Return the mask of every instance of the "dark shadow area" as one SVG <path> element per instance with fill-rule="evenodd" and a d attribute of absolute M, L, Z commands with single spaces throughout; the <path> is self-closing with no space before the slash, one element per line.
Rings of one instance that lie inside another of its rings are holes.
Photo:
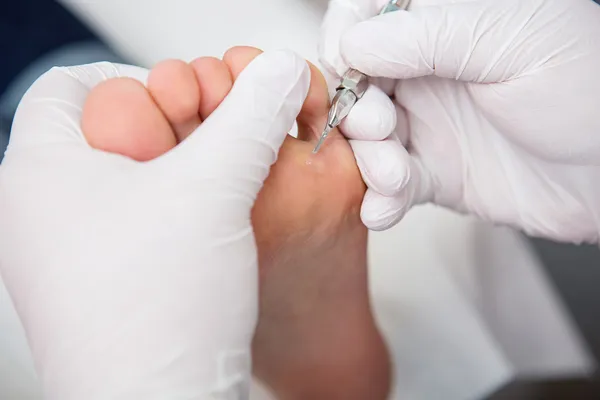
<path fill-rule="evenodd" d="M 544 382 L 522 382 L 516 381 L 503 388 L 488 398 L 488 400 L 596 400 L 600 399 L 600 380 L 564 380 L 566 381 Z"/>
<path fill-rule="evenodd" d="M 0 6 L 0 52 L 2 59 L 0 66 L 0 94 L 6 89 L 11 80 L 32 62 L 41 56 L 68 43 L 92 40 L 96 39 L 94 34 L 82 23 L 56 2 L 51 0 L 21 0 L 17 1 L 3 1 Z"/>
<path fill-rule="evenodd" d="M 0 163 L 3 158 L 5 149 L 9 141 L 10 129 L 15 112 L 22 97 L 26 91 L 37 78 L 53 67 L 87 64 L 101 61 L 124 62 L 123 58 L 116 54 L 98 39 L 94 33 L 60 4 L 51 0 L 3 1 L 0 6 L 0 56 L 2 60 L 0 64 Z"/>
<path fill-rule="evenodd" d="M 530 239 L 548 274 L 564 303 L 581 332 L 596 360 L 600 362 L 600 250 L 597 245 L 589 246 L 580 246 L 561 244 L 539 239 Z"/>

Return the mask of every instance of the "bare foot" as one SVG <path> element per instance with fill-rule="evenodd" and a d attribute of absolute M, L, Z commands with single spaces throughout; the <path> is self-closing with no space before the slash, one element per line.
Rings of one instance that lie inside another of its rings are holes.
<path fill-rule="evenodd" d="M 322 75 L 313 66 L 311 89 L 298 120 L 299 139 L 288 137 L 257 200 L 252 216 L 259 252 L 260 280 L 260 316 L 253 344 L 254 373 L 284 399 L 377 399 L 386 397 L 390 387 L 390 369 L 387 351 L 373 320 L 368 297 L 366 252 L 367 232 L 360 221 L 359 210 L 365 190 L 348 143 L 335 131 L 318 156 L 310 153 L 325 122 L 328 105 L 327 89 Z M 240 72 L 261 52 L 257 49 L 241 47 L 229 50 L 222 60 L 202 57 L 189 64 L 171 59 L 158 65 L 150 73 L 147 88 L 137 81 L 125 78 L 108 80 L 93 90 L 84 108 L 82 129 L 92 147 L 146 161 L 160 156 L 186 137 L 211 114 L 226 96 Z"/>

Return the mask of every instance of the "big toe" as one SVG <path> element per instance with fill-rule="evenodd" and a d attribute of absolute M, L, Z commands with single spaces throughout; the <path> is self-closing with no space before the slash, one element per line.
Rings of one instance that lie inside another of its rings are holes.
<path fill-rule="evenodd" d="M 97 149 L 126 156 L 138 161 L 146 161 L 156 158 L 176 145 L 176 139 L 167 120 L 143 84 L 136 80 L 129 78 L 116 78 L 105 81 L 94 88 L 89 95 L 84 106 L 81 125 L 84 134 L 89 144 Z"/>

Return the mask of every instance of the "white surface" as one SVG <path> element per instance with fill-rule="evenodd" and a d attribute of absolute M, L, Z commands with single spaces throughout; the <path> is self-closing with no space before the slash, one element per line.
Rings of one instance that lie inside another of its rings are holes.
<path fill-rule="evenodd" d="M 512 367 L 505 358 L 493 335 L 455 280 L 453 266 L 473 265 L 471 244 L 466 240 L 470 229 L 468 221 L 432 207 L 423 207 L 412 211 L 401 225 L 389 232 L 372 234 L 370 250 L 372 289 L 377 316 L 392 350 L 396 369 L 395 399 L 477 399 L 513 375 Z M 444 243 L 436 243 L 436 235 L 444 237 Z M 455 252 L 455 256 L 449 256 L 448 251 Z"/>
<path fill-rule="evenodd" d="M 518 375 L 533 378 L 555 376 L 584 375 L 589 374 L 594 369 L 594 361 L 587 350 L 587 346 L 574 328 L 563 305 L 558 299 L 548 278 L 541 269 L 536 267 L 536 259 L 531 247 L 518 233 L 506 228 L 491 228 L 484 224 L 474 224 L 472 234 L 475 247 L 476 259 L 481 261 L 480 268 L 471 274 L 476 282 L 477 292 L 473 298 L 473 302 L 479 310 L 482 318 L 493 332 L 506 358 L 510 361 Z"/>
<path fill-rule="evenodd" d="M 321 0 L 269 0 L 247 1 L 179 0 L 168 1 L 162 0 L 98 0 L 92 1 L 62 0 L 63 3 L 100 32 L 107 41 L 139 65 L 150 66 L 166 58 L 180 58 L 188 61 L 200 56 L 220 56 L 230 47 L 238 45 L 252 45 L 266 50 L 291 48 L 313 62 L 317 62 L 316 42 L 321 16 L 325 9 L 325 2 Z"/>
<path fill-rule="evenodd" d="M 519 347 L 522 331 L 517 336 L 501 334 L 502 341 L 494 330 L 499 325 L 480 316 L 487 306 L 478 296 L 483 287 L 487 291 L 492 281 L 482 282 L 477 273 L 487 269 L 490 264 L 476 260 L 486 260 L 486 254 L 476 254 L 474 247 L 474 225 L 470 220 L 432 207 L 424 207 L 413 211 L 401 225 L 391 231 L 372 235 L 370 253 L 374 302 L 381 325 L 391 346 L 397 368 L 395 398 L 406 400 L 464 400 L 477 399 L 511 377 L 519 368 L 503 347 L 505 340 Z M 164 58 L 175 57 L 189 60 L 202 55 L 221 55 L 229 46 L 243 44 L 269 49 L 289 47 L 315 62 L 318 29 L 325 2 L 317 0 L 203 1 L 127 0 L 65 1 L 76 13 L 91 23 L 111 43 L 139 64 L 149 66 Z M 567 367 L 572 368 L 574 359 L 578 371 L 586 367 L 585 351 L 578 344 L 545 281 L 535 277 L 519 288 L 521 304 L 530 304 L 528 311 L 529 324 L 541 327 L 559 325 L 565 334 L 538 341 L 543 344 L 532 353 L 523 352 L 524 357 L 536 357 L 541 353 L 554 354 L 557 347 L 571 349 L 569 354 L 560 354 L 552 361 L 553 369 L 565 358 Z M 533 259 L 520 258 L 526 262 L 522 267 L 539 275 L 539 268 Z M 514 250 L 516 244 L 508 242 L 493 253 L 503 256 Z M 502 294 L 512 285 L 510 279 L 498 279 L 505 284 L 492 286 Z M 507 303 L 503 312 L 518 315 L 522 308 Z M 511 232 L 499 232 L 493 239 L 497 239 Z M 514 279 L 518 281 L 518 273 L 512 271 Z M 540 332 L 535 332 L 535 340 L 539 339 Z M 530 293 L 538 293 L 537 301 Z M 1 398 L 11 398 L 1 393 Z"/>

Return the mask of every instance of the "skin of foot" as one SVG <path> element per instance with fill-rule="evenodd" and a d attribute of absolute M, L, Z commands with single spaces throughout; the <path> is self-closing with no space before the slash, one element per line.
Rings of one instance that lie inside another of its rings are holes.
<path fill-rule="evenodd" d="M 253 368 L 255 375 L 281 399 L 367 400 L 386 399 L 390 386 L 390 366 L 387 350 L 373 318 L 369 301 L 366 257 L 367 231 L 360 221 L 360 208 L 365 189 L 349 144 L 335 129 L 318 155 L 311 152 L 326 121 L 329 101 L 325 79 L 313 65 L 308 97 L 298 118 L 298 138 L 287 137 L 268 178 L 256 201 L 252 216 L 259 256 L 260 290 L 259 320 L 253 343 Z M 82 129 L 91 147 L 123 155 L 142 162 L 156 158 L 173 148 L 209 117 L 228 94 L 237 77 L 250 62 L 260 54 L 260 50 L 248 47 L 237 47 L 229 50 L 222 59 L 203 57 L 188 63 L 176 60 L 165 61 L 153 67 L 146 86 L 130 78 L 111 79 L 94 88 L 88 97 L 82 115 Z"/>

